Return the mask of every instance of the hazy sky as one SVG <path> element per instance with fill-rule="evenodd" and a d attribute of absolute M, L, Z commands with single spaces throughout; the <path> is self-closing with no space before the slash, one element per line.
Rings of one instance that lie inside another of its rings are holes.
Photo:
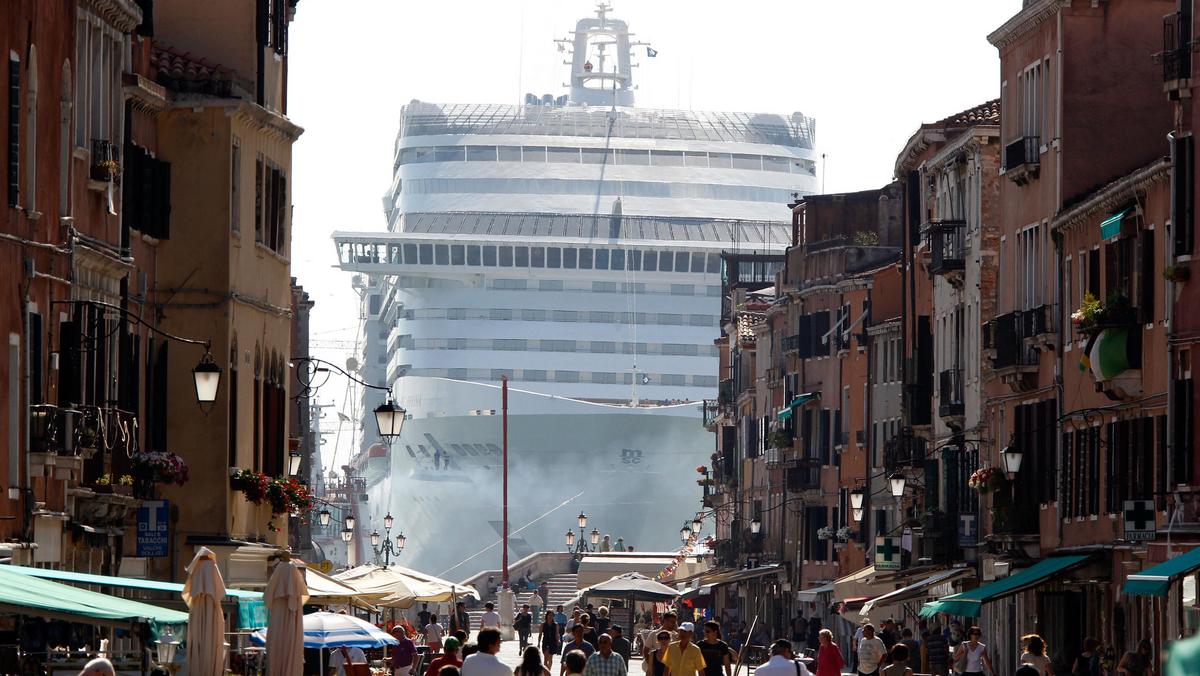
<path fill-rule="evenodd" d="M 937 120 L 999 95 L 998 56 L 985 37 L 1021 8 L 1021 0 L 760 0 L 613 0 L 613 17 L 627 20 L 634 35 L 659 51 L 655 59 L 636 52 L 637 106 L 788 114 L 796 110 L 816 118 L 818 151 L 825 154 L 825 192 L 876 188 L 890 180 L 896 156 L 920 123 Z M 524 92 L 563 94 L 568 71 L 552 40 L 566 36 L 578 18 L 592 14 L 595 3 L 578 0 L 305 0 L 299 4 L 289 43 L 289 117 L 307 130 L 295 146 L 293 166 L 294 232 L 292 255 L 293 273 L 316 301 L 312 330 L 313 354 L 342 364 L 352 352 L 358 304 L 347 275 L 332 268 L 336 258 L 329 234 L 335 230 L 385 230 L 381 199 L 391 180 L 392 153 L 401 105 L 413 99 L 453 103 L 518 103 Z M 321 402 L 346 407 L 344 385 L 334 380 L 318 393 Z M 345 463 L 349 429 L 343 433 L 337 465 Z"/>

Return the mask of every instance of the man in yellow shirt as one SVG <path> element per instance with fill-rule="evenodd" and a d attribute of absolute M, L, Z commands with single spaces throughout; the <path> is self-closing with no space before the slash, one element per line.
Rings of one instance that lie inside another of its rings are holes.
<path fill-rule="evenodd" d="M 704 676 L 705 661 L 700 649 L 691 641 L 694 634 L 694 625 L 690 622 L 683 622 L 678 629 L 678 641 L 671 643 L 662 660 L 670 670 L 672 676 Z"/>

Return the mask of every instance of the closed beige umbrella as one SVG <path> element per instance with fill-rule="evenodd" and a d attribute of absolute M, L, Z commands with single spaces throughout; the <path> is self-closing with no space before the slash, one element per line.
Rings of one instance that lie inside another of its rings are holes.
<path fill-rule="evenodd" d="M 225 622 L 221 604 L 225 594 L 225 586 L 217 563 L 216 556 L 211 550 L 201 547 L 187 568 L 188 577 L 181 595 L 189 608 L 187 639 L 187 663 L 190 676 L 222 676 L 224 672 L 224 658 Z"/>
<path fill-rule="evenodd" d="M 302 569 L 290 560 L 282 560 L 277 563 L 263 596 L 269 614 L 266 647 L 268 676 L 295 676 L 303 673 L 303 648 L 304 641 L 303 606 L 309 596 Z"/>

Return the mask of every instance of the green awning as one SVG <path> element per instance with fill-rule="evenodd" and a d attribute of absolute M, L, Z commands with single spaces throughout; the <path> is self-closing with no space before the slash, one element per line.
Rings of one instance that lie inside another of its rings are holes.
<path fill-rule="evenodd" d="M 1150 596 L 1166 596 L 1171 584 L 1178 578 L 1200 568 L 1200 546 L 1185 553 L 1134 574 L 1128 575 L 1122 591 L 1127 594 Z"/>
<path fill-rule="evenodd" d="M 1125 209 L 1116 213 L 1102 221 L 1100 225 L 1101 237 L 1106 240 L 1118 236 L 1121 230 L 1121 224 L 1126 215 L 1129 213 L 1130 209 Z"/>
<path fill-rule="evenodd" d="M 2 569 L 34 577 L 64 582 L 69 582 L 100 586 L 108 586 L 175 593 L 181 593 L 184 588 L 183 584 L 133 578 L 110 576 L 10 565 Z M 226 589 L 226 595 L 238 599 L 262 599 L 262 592 L 236 589 Z"/>
<path fill-rule="evenodd" d="M 1131 368 L 1134 361 L 1134 355 L 1140 356 L 1140 343 L 1132 340 L 1130 328 L 1110 328 L 1102 331 L 1093 342 L 1088 356 L 1094 380 L 1100 382 L 1112 379 Z M 1133 329 L 1140 332 L 1140 327 Z"/>
<path fill-rule="evenodd" d="M 0 566 L 0 611 L 27 614 L 86 622 L 99 620 L 104 624 L 120 624 L 138 621 L 146 621 L 156 625 L 172 624 L 178 625 L 187 623 L 188 617 L 186 613 L 75 587 L 18 573 L 8 566 Z"/>
<path fill-rule="evenodd" d="M 779 410 L 777 414 L 778 419 L 782 420 L 786 420 L 791 419 L 793 410 L 790 406 Z"/>
<path fill-rule="evenodd" d="M 1089 559 L 1089 555 L 1071 555 L 1043 559 L 1035 565 L 993 582 L 973 589 L 944 597 L 938 600 L 925 603 L 919 614 L 924 617 L 932 617 L 938 613 L 974 617 L 980 616 L 982 605 L 1014 594 L 1037 585 L 1054 576 L 1081 565 Z"/>

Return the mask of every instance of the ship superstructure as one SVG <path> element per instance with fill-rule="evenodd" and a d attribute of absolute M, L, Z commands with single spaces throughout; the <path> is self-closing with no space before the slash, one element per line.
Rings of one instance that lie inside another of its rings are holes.
<path fill-rule="evenodd" d="M 415 565 L 437 573 L 457 564 L 461 574 L 496 564 L 499 527 L 499 381 L 510 380 L 510 470 L 521 497 L 512 505 L 513 555 L 562 547 L 562 525 L 581 509 L 601 528 L 642 549 L 675 546 L 666 540 L 698 505 L 695 466 L 708 464 L 712 439 L 701 427 L 697 404 L 716 393 L 722 251 L 780 252 L 791 238 L 786 203 L 816 190 L 814 122 L 797 112 L 789 116 L 640 109 L 633 105 L 633 42 L 624 22 L 611 18 L 603 4 L 595 16 L 580 21 L 570 39 L 571 96 L 527 96 L 525 105 L 441 105 L 415 101 L 404 107 L 396 140 L 393 182 L 384 201 L 388 232 L 335 232 L 338 265 L 354 275 L 362 301 L 363 374 L 390 383 L 410 416 L 401 439 L 381 461 L 363 453 L 362 463 L 387 463 L 383 470 L 368 468 L 368 520 L 390 511 L 406 529 Z M 365 392 L 362 411 L 378 404 L 376 392 Z M 461 536 L 447 541 L 441 529 L 453 526 Z"/>

